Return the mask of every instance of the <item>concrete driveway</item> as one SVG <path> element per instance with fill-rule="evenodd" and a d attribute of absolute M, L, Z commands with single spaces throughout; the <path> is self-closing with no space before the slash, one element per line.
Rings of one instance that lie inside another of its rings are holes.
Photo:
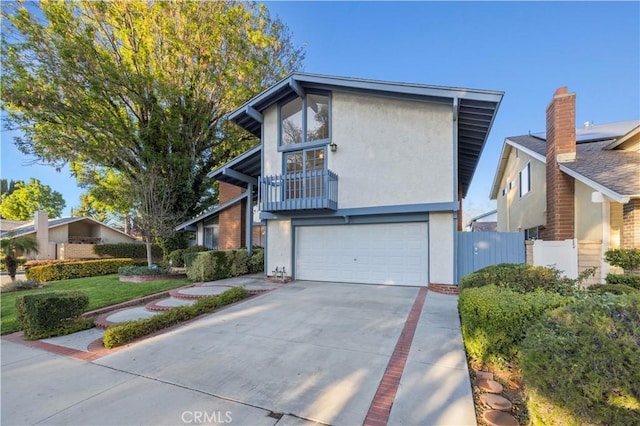
<path fill-rule="evenodd" d="M 385 388 L 380 384 L 399 347 L 398 342 L 419 292 L 419 288 L 330 283 L 297 282 L 90 362 L 53 354 L 2 340 L 2 424 L 124 425 L 129 424 L 177 425 L 188 424 L 285 425 L 323 424 L 352 425 L 369 424 L 419 425 L 475 425 L 475 415 L 456 306 L 457 297 L 428 292 L 420 311 L 414 339 L 407 357 L 388 418 L 380 423 L 371 414 Z"/>

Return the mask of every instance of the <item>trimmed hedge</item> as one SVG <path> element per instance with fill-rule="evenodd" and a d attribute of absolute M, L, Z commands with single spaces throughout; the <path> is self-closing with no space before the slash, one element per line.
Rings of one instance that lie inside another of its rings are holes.
<path fill-rule="evenodd" d="M 118 243 L 114 244 L 97 244 L 93 246 L 94 253 L 102 257 L 109 256 L 115 258 L 146 258 L 147 255 L 146 250 L 146 244 L 142 243 Z M 156 259 L 161 259 L 163 255 L 162 249 L 158 245 L 152 244 L 152 257 Z"/>
<path fill-rule="evenodd" d="M 184 267 L 184 260 L 183 256 L 185 249 L 178 249 L 169 253 L 168 258 L 169 262 L 172 267 Z"/>
<path fill-rule="evenodd" d="M 187 269 L 187 277 L 194 282 L 205 281 L 211 281 L 245 274 L 249 272 L 249 259 L 247 249 L 240 249 L 238 250 L 210 251 L 199 253 Z"/>
<path fill-rule="evenodd" d="M 633 249 L 617 249 L 609 250 L 605 252 L 605 259 L 610 265 L 619 267 L 626 271 L 631 270 L 636 270 L 640 269 L 640 248 Z"/>
<path fill-rule="evenodd" d="M 196 245 L 184 249 L 183 256 L 183 261 L 185 268 L 189 268 L 199 253 L 209 251 L 209 249 L 203 246 Z"/>
<path fill-rule="evenodd" d="M 592 285 L 587 289 L 590 293 L 601 294 L 609 293 L 618 295 L 625 294 L 640 294 L 640 289 L 625 285 L 621 284 L 595 284 L 597 285 Z"/>
<path fill-rule="evenodd" d="M 60 291 L 25 295 L 16 298 L 16 315 L 21 328 L 24 332 L 25 339 L 36 339 L 53 335 L 57 335 L 57 330 L 61 329 L 79 319 L 81 315 L 86 309 L 89 303 L 89 298 L 85 293 L 78 291 Z"/>
<path fill-rule="evenodd" d="M 633 287 L 640 290 L 640 274 L 614 274 L 610 273 L 606 275 L 605 281 L 609 284 L 615 284 L 628 286 Z"/>
<path fill-rule="evenodd" d="M 460 289 L 481 287 L 492 284 L 501 287 L 508 288 L 519 293 L 528 293 L 536 291 L 539 289 L 564 294 L 572 294 L 577 288 L 579 283 L 594 273 L 596 269 L 591 269 L 584 271 L 576 280 L 563 277 L 561 271 L 555 268 L 527 265 L 529 264 L 510 264 L 504 263 L 502 264 L 488 266 L 465 276 L 461 278 L 459 287 Z"/>
<path fill-rule="evenodd" d="M 640 294 L 617 296 L 609 295 L 589 298 L 568 306 L 546 313 L 538 324 L 531 328 L 526 338 L 522 343 L 522 367 L 532 423 L 538 425 L 581 425 L 585 424 L 614 425 L 640 425 L 640 357 L 638 353 L 640 338 Z"/>
<path fill-rule="evenodd" d="M 249 260 L 249 273 L 258 273 L 264 271 L 264 249 L 258 249 L 254 248 L 252 257 Z"/>
<path fill-rule="evenodd" d="M 118 274 L 122 276 L 147 275 L 151 276 L 156 275 L 166 275 L 170 273 L 169 269 L 161 267 L 151 268 L 145 265 L 146 266 L 126 266 L 118 268 Z"/>
<path fill-rule="evenodd" d="M 501 288 L 494 285 L 489 285 L 479 288 L 468 288 L 460 291 L 458 304 L 465 347 L 468 355 L 479 361 L 500 363 L 504 361 L 515 361 L 520 353 L 519 345 L 533 321 L 546 311 L 570 303 L 574 299 L 556 293 L 540 291 L 524 294 L 505 288 Z"/>
<path fill-rule="evenodd" d="M 126 266 L 133 265 L 133 259 L 102 259 L 98 260 L 93 260 L 64 263 L 60 263 L 49 265 L 32 267 L 26 273 L 27 279 L 32 279 L 41 282 L 46 282 L 95 276 L 114 274 L 118 272 L 118 268 Z"/>
<path fill-rule="evenodd" d="M 237 302 L 249 296 L 247 292 L 243 287 L 236 287 L 226 291 L 218 296 L 212 296 L 198 299 L 194 305 L 177 307 L 163 313 L 149 318 L 125 323 L 109 327 L 106 331 L 103 339 L 103 343 L 106 348 L 111 348 L 123 345 L 144 336 L 198 316 L 204 314 L 213 312 L 217 308 Z"/>

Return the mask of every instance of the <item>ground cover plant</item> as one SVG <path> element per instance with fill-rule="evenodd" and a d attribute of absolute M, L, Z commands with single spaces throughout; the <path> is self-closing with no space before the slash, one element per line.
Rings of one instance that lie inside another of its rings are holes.
<path fill-rule="evenodd" d="M 459 302 L 463 338 L 471 369 L 490 371 L 506 386 L 503 395 L 508 395 L 514 404 L 512 413 L 521 424 L 550 425 L 583 425 L 640 424 L 640 358 L 636 355 L 640 337 L 640 293 L 631 286 L 619 284 L 594 285 L 583 289 L 580 282 L 587 277 L 587 272 L 574 280 L 561 277 L 555 269 L 503 264 L 486 268 L 462 278 Z M 479 425 L 484 423 L 479 414 Z"/>
<path fill-rule="evenodd" d="M 221 307 L 237 302 L 249 296 L 246 290 L 241 287 L 234 287 L 217 296 L 212 296 L 198 299 L 194 305 L 177 307 L 149 318 L 129 322 L 112 326 L 108 328 L 103 339 L 104 347 L 111 348 L 123 345 L 136 339 L 207 313 L 210 313 Z"/>
<path fill-rule="evenodd" d="M 139 283 L 124 283 L 119 281 L 118 275 L 103 276 L 57 281 L 40 288 L 9 293 L 4 293 L 0 299 L 0 330 L 2 334 L 14 332 L 19 330 L 15 308 L 16 298 L 21 295 L 41 293 L 50 291 L 77 290 L 85 292 L 90 300 L 86 310 L 92 310 L 112 305 L 148 295 L 184 286 L 191 283 L 186 279 L 175 279 L 154 281 Z"/>

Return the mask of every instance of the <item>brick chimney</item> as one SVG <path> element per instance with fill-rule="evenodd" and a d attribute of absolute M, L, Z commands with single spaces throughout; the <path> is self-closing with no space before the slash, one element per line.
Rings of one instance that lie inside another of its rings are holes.
<path fill-rule="evenodd" d="M 562 240 L 574 238 L 574 222 L 575 218 L 574 211 L 574 179 L 560 171 L 558 164 L 575 160 L 576 150 L 575 107 L 575 93 L 568 93 L 566 86 L 557 89 L 546 111 L 546 134 L 547 138 L 546 153 L 546 226 L 541 235 L 544 240 Z"/>

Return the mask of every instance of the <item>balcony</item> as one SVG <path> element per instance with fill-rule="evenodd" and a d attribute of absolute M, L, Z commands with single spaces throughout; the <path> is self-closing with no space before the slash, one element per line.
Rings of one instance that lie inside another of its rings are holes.
<path fill-rule="evenodd" d="M 338 188 L 338 176 L 330 170 L 316 170 L 308 172 L 298 172 L 279 175 L 266 176 L 259 178 L 259 207 L 261 211 L 269 212 L 311 210 L 337 210 Z"/>

